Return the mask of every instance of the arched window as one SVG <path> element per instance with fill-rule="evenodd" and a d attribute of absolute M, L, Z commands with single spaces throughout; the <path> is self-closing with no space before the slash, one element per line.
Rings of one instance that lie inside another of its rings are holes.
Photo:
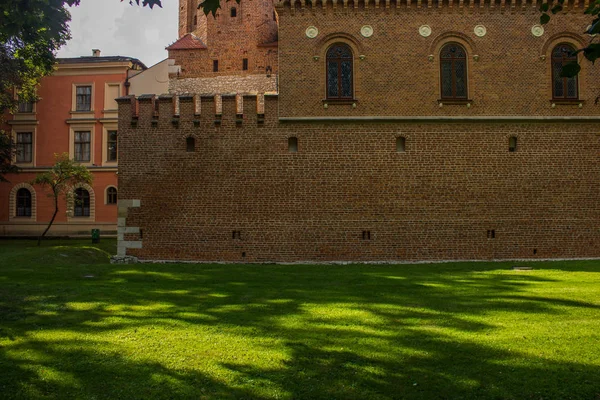
<path fill-rule="evenodd" d="M 107 190 L 107 198 L 106 203 L 109 204 L 117 204 L 117 189 L 114 187 L 109 187 Z"/>
<path fill-rule="evenodd" d="M 234 7 L 232 7 L 230 11 L 230 16 L 232 17 L 236 17 L 237 15 L 237 9 Z"/>
<path fill-rule="evenodd" d="M 77 188 L 74 193 L 74 217 L 90 217 L 90 195 L 88 191 L 82 188 Z"/>
<path fill-rule="evenodd" d="M 327 52 L 327 63 L 326 67 L 327 71 L 327 99 L 353 99 L 353 56 L 352 51 L 348 45 L 341 43 L 336 43 Z"/>
<path fill-rule="evenodd" d="M 189 152 L 194 152 L 195 150 L 195 139 L 192 137 L 187 137 L 186 140 L 186 151 Z"/>
<path fill-rule="evenodd" d="M 31 193 L 28 189 L 22 188 L 17 191 L 16 198 L 16 217 L 31 217 L 32 213 L 32 197 Z"/>
<path fill-rule="evenodd" d="M 578 61 L 576 55 L 574 54 L 575 50 L 570 44 L 560 44 L 553 49 L 552 54 L 552 75 L 553 99 L 572 100 L 578 99 L 578 85 L 577 76 L 570 78 L 560 76 L 562 68 L 567 64 Z"/>
<path fill-rule="evenodd" d="M 467 59 L 465 49 L 461 46 L 455 43 L 446 44 L 441 50 L 440 57 L 441 99 L 468 99 L 467 88 Z"/>

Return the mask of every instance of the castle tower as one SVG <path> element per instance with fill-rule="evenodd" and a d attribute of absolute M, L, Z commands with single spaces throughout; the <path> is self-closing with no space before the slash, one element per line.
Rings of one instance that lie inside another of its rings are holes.
<path fill-rule="evenodd" d="M 169 55 L 181 68 L 181 72 L 176 76 L 171 76 L 170 91 L 175 92 L 200 92 L 204 93 L 237 92 L 264 92 L 276 90 L 278 23 L 273 0 L 250 0 L 239 2 L 221 0 L 221 7 L 213 18 L 211 14 L 205 16 L 202 9 L 198 9 L 199 0 L 179 0 L 179 39 L 167 48 Z"/>

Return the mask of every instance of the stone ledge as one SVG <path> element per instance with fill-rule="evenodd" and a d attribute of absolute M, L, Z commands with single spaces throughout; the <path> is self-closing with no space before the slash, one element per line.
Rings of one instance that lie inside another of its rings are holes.
<path fill-rule="evenodd" d="M 114 255 L 116 256 L 111 256 L 110 261 L 111 264 L 134 264 L 138 263 L 138 261 L 137 257 L 131 256 L 124 256 Z"/>

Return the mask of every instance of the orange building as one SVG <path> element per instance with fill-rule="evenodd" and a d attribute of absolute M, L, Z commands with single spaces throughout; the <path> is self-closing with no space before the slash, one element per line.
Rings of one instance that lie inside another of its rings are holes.
<path fill-rule="evenodd" d="M 8 183 L 0 183 L 0 236 L 39 235 L 51 219 L 54 209 L 53 200 L 48 189 L 30 185 L 37 173 L 47 170 L 54 162 L 54 153 L 69 153 L 70 157 L 86 166 L 93 172 L 94 184 L 73 188 L 80 201 L 67 203 L 66 197 L 59 202 L 59 212 L 49 235 L 66 235 L 89 234 L 91 228 L 98 228 L 105 233 L 115 233 L 117 213 L 116 205 L 118 193 L 117 180 L 117 104 L 114 99 L 128 93 L 129 78 L 147 68 L 137 59 L 119 56 L 101 56 L 99 50 L 94 50 L 92 56 L 58 59 L 57 71 L 51 76 L 43 78 L 38 90 L 39 100 L 35 103 L 20 103 L 17 112 L 9 117 L 8 124 L 17 148 L 14 164 L 20 168 L 20 173 L 7 175 Z"/>

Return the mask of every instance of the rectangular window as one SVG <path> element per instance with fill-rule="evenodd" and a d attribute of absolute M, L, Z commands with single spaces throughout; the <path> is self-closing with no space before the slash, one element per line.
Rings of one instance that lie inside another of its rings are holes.
<path fill-rule="evenodd" d="M 248 70 L 248 59 L 246 58 L 243 59 L 243 64 L 242 68 L 244 71 Z"/>
<path fill-rule="evenodd" d="M 91 132 L 87 131 L 76 131 L 75 134 L 74 153 L 74 157 L 75 161 L 82 162 L 89 162 L 91 153 Z"/>
<path fill-rule="evenodd" d="M 18 112 L 21 113 L 32 113 L 33 111 L 33 102 L 29 101 L 19 100 L 18 105 Z"/>
<path fill-rule="evenodd" d="M 76 111 L 91 111 L 91 98 L 92 86 L 76 86 Z"/>
<path fill-rule="evenodd" d="M 107 161 L 117 161 L 117 131 L 108 131 L 107 134 Z"/>
<path fill-rule="evenodd" d="M 213 72 L 218 72 L 219 66 L 218 60 L 213 60 Z"/>
<path fill-rule="evenodd" d="M 20 133 L 17 133 L 17 140 L 16 147 L 17 145 L 16 160 L 19 163 L 28 163 L 32 162 L 32 142 L 33 134 L 30 132 L 24 132 Z"/>

